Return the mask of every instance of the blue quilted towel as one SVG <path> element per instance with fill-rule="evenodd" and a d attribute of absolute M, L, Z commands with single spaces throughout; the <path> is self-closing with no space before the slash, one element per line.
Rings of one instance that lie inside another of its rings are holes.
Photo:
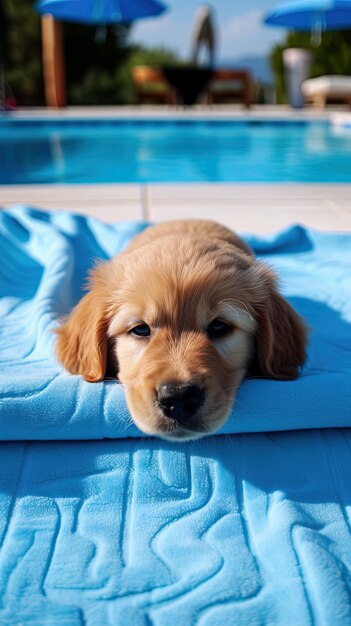
<path fill-rule="evenodd" d="M 142 435 L 131 422 L 121 386 L 117 382 L 88 383 L 63 371 L 55 359 L 53 329 L 61 316 L 69 311 L 83 295 L 83 287 L 89 269 L 97 258 L 106 259 L 120 252 L 128 243 L 131 237 L 147 225 L 139 223 L 107 225 L 96 219 L 64 213 L 46 213 L 26 206 L 0 212 L 0 247 L 1 251 L 0 278 L 1 311 L 0 336 L 0 440 L 24 440 L 122 438 Z M 273 237 L 246 237 L 256 254 L 270 264 L 278 273 L 284 294 L 304 318 L 311 329 L 308 360 L 300 378 L 292 383 L 264 380 L 244 380 L 231 415 L 221 433 L 254 432 L 351 425 L 351 234 L 325 234 L 295 226 Z"/>
<path fill-rule="evenodd" d="M 0 443 L 0 626 L 329 626 L 351 626 L 351 460 L 351 429 L 319 429 L 297 432 L 210 437 L 196 442 L 171 444 L 153 439 L 122 439 L 113 441 Z"/>

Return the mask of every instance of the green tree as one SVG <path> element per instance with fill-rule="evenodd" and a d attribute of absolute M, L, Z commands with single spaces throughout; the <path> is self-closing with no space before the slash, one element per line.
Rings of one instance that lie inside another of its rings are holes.
<path fill-rule="evenodd" d="M 3 18 L 2 30 L 4 34 L 3 50 L 6 79 L 15 93 L 18 101 L 23 105 L 44 105 L 44 91 L 41 61 L 41 40 L 40 17 L 33 9 L 33 4 L 31 0 L 0 0 L 2 2 Z"/>
<path fill-rule="evenodd" d="M 130 28 L 128 25 L 100 26 L 93 26 L 70 23 L 64 23 L 64 43 L 66 66 L 66 76 L 68 100 L 69 104 L 103 104 L 120 103 L 124 101 L 124 91 L 118 78 L 119 72 L 129 55 L 127 41 Z"/>
<path fill-rule="evenodd" d="M 291 48 L 295 47 L 300 48 L 310 49 L 312 53 L 311 77 L 327 74 L 347 75 L 351 75 L 351 30 L 325 32 L 322 35 L 322 43 L 317 47 L 312 46 L 310 33 L 300 33 L 294 32 L 288 34 L 283 44 L 275 46 L 271 54 L 271 65 L 275 76 L 278 102 L 282 103 L 287 101 L 286 87 L 284 79 L 284 70 L 282 60 L 282 52 L 287 48 Z"/>

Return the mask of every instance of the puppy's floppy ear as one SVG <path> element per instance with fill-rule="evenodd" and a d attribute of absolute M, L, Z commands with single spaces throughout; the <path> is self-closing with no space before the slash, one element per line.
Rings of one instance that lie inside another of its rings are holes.
<path fill-rule="evenodd" d="M 56 331 L 58 336 L 56 350 L 58 359 L 71 374 L 81 374 L 86 381 L 95 382 L 102 380 L 106 374 L 108 343 L 106 315 L 104 309 L 104 302 L 99 291 L 93 289 L 89 294 L 85 295 L 66 320 Z"/>
<path fill-rule="evenodd" d="M 256 308 L 256 318 L 258 326 L 256 334 L 256 357 L 253 369 L 253 374 L 269 378 L 281 380 L 291 380 L 297 378 L 300 368 L 304 363 L 306 356 L 307 330 L 300 317 L 286 300 L 278 292 L 272 279 L 268 298 Z"/>

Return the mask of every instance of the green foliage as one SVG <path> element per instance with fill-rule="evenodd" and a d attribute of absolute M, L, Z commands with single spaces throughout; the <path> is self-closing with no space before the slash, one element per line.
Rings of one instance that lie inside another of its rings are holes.
<path fill-rule="evenodd" d="M 134 101 L 134 93 L 131 78 L 131 68 L 138 64 L 176 64 L 180 62 L 177 56 L 171 51 L 160 49 L 145 49 L 140 46 L 128 46 L 128 36 L 132 27 L 128 25 L 120 25 L 100 27 L 69 23 L 64 23 L 64 43 L 68 104 L 78 105 L 91 104 L 127 104 Z M 40 17 L 33 8 L 34 0 L 0 0 L 0 45 L 3 44 L 3 54 L 6 70 L 6 79 L 15 93 L 17 101 L 20 105 L 40 106 L 44 104 L 44 90 L 42 70 Z"/>
<path fill-rule="evenodd" d="M 6 80 L 11 86 L 21 104 L 26 105 L 34 104 L 39 105 L 44 104 L 44 93 L 41 62 L 41 50 L 40 17 L 33 9 L 32 0 L 3 0 L 3 21 L 2 30 L 4 30 L 4 59 L 6 71 Z"/>
<path fill-rule="evenodd" d="M 128 56 L 128 50 L 126 43 L 130 27 L 126 25 L 106 26 L 91 26 L 69 23 L 65 23 L 64 28 L 64 44 L 66 64 L 66 76 L 68 99 L 68 104 L 110 104 L 118 101 L 118 81 L 117 74 Z"/>
<path fill-rule="evenodd" d="M 312 53 L 311 77 L 328 74 L 347 75 L 351 75 L 351 30 L 325 32 L 322 35 L 322 43 L 317 47 L 313 47 L 311 43 L 311 37 L 310 33 L 289 33 L 286 38 L 283 44 L 276 46 L 271 53 L 271 65 L 275 76 L 278 102 L 282 103 L 287 102 L 287 98 L 282 59 L 282 53 L 284 49 L 296 47 L 299 48 L 310 49 Z"/>

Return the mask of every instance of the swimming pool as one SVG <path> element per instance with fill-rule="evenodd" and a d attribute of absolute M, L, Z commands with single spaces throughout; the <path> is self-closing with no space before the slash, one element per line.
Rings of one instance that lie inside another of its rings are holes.
<path fill-rule="evenodd" d="M 351 132 L 338 133 L 327 121 L 296 121 L 292 120 L 266 121 L 257 120 L 241 121 L 224 120 L 196 121 L 164 119 L 156 120 L 77 119 L 37 120 L 0 118 L 0 184 L 92 183 L 223 182 L 351 182 Z"/>

